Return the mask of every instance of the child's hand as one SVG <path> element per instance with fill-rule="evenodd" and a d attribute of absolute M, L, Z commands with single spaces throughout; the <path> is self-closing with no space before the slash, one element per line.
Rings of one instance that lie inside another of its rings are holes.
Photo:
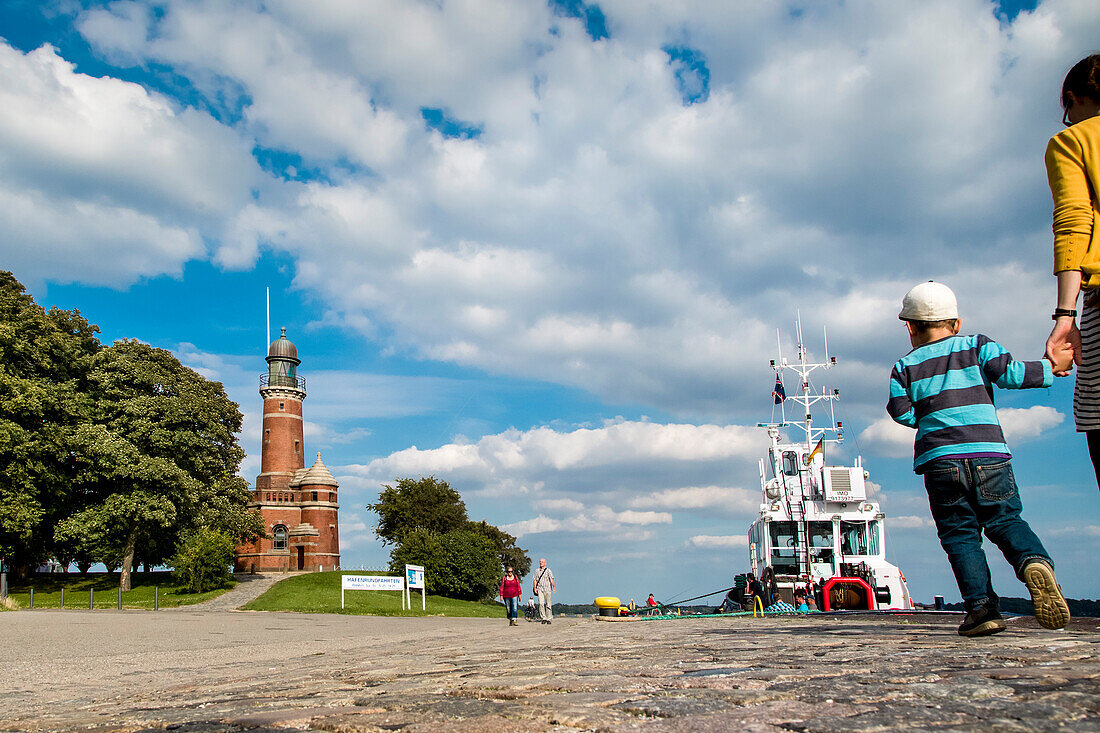
<path fill-rule="evenodd" d="M 1046 356 L 1052 362 L 1052 371 L 1059 376 L 1066 376 L 1072 370 L 1074 363 L 1074 350 L 1071 344 L 1067 343 L 1064 343 L 1050 348 L 1050 353 Z"/>

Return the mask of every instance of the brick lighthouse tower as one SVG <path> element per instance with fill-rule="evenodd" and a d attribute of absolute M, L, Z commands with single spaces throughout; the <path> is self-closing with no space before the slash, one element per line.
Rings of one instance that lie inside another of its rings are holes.
<path fill-rule="evenodd" d="M 268 536 L 237 547 L 236 571 L 285 571 L 331 569 L 339 565 L 337 482 L 321 460 L 320 452 L 310 468 L 305 468 L 303 434 L 303 402 L 306 396 L 305 380 L 296 374 L 300 362 L 295 345 L 287 339 L 285 326 L 280 337 L 269 345 L 267 357 L 268 371 L 261 376 L 259 391 L 263 401 L 261 468 L 249 507 L 260 512 Z"/>

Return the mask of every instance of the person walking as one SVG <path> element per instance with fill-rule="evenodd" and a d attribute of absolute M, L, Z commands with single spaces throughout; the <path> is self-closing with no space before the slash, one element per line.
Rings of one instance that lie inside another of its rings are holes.
<path fill-rule="evenodd" d="M 1100 209 L 1100 54 L 1093 54 L 1076 63 L 1065 76 L 1061 92 L 1064 130 L 1053 136 L 1047 145 L 1045 159 L 1049 184 L 1053 199 L 1054 273 L 1057 279 L 1057 302 L 1052 317 L 1055 323 L 1046 343 L 1046 356 L 1053 361 L 1065 345 L 1072 346 L 1078 370 L 1075 383 L 1073 408 L 1076 430 L 1084 433 L 1097 482 L 1100 488 L 1100 232 L 1096 224 Z M 1078 295 L 1084 290 L 1080 327 L 1077 321 Z M 1065 376 L 1069 371 L 1058 371 L 1056 376 Z"/>
<path fill-rule="evenodd" d="M 506 614 L 510 626 L 518 626 L 518 608 L 519 600 L 522 594 L 521 582 L 512 567 L 507 567 L 500 584 L 499 595 L 505 604 Z"/>
<path fill-rule="evenodd" d="M 547 566 L 546 558 L 540 558 L 538 571 L 536 571 L 533 586 L 533 591 L 538 598 L 539 602 L 540 619 L 542 623 L 549 625 L 552 621 L 552 594 L 557 591 L 552 571 Z"/>

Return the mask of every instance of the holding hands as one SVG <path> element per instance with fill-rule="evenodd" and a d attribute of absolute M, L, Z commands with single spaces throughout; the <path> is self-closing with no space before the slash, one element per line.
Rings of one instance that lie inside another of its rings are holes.
<path fill-rule="evenodd" d="M 1055 325 L 1046 343 L 1045 357 L 1051 362 L 1053 371 L 1056 376 L 1062 377 L 1067 376 L 1072 370 L 1075 363 L 1079 367 L 1081 363 L 1081 336 L 1074 318 L 1070 317 L 1061 317 L 1056 320 Z"/>

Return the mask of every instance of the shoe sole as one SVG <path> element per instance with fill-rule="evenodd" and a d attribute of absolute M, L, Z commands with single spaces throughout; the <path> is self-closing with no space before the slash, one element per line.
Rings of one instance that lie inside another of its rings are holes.
<path fill-rule="evenodd" d="M 991 635 L 1006 630 L 1006 626 L 1003 620 L 995 619 L 986 622 L 966 631 L 959 629 L 959 636 L 971 637 Z"/>
<path fill-rule="evenodd" d="M 1031 563 L 1024 568 L 1024 582 L 1031 595 L 1035 618 L 1042 627 L 1053 630 L 1063 629 L 1070 620 L 1070 612 L 1052 570 L 1043 563 Z"/>

